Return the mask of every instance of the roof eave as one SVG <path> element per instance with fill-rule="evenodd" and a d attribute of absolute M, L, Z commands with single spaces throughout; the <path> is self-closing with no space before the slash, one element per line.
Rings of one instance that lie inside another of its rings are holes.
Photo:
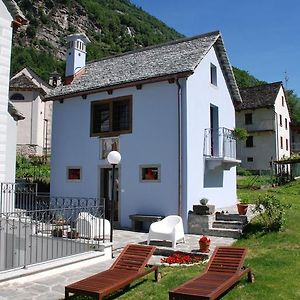
<path fill-rule="evenodd" d="M 66 99 L 89 94 L 93 94 L 101 92 L 109 91 L 117 89 L 125 88 L 152 83 L 155 83 L 172 79 L 177 79 L 191 76 L 194 72 L 192 71 L 186 71 L 184 72 L 183 72 L 172 74 L 165 75 L 146 79 L 134 81 L 127 82 L 119 84 L 113 85 L 107 85 L 102 87 L 91 89 L 79 91 L 71 93 L 54 96 L 47 96 L 42 100 L 45 101 L 60 101 Z"/>

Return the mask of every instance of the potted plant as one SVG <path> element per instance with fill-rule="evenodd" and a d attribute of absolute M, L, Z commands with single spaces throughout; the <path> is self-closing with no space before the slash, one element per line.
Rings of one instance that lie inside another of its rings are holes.
<path fill-rule="evenodd" d="M 209 248 L 211 241 L 207 236 L 203 235 L 199 240 L 199 244 L 200 252 L 209 252 Z"/>
<path fill-rule="evenodd" d="M 246 129 L 242 128 L 235 128 L 233 131 L 233 136 L 238 140 L 245 141 L 247 139 L 248 135 L 248 133 Z"/>
<path fill-rule="evenodd" d="M 78 239 L 79 237 L 79 232 L 78 232 L 74 229 L 70 229 L 72 230 L 67 232 L 67 237 L 70 239 Z"/>
<path fill-rule="evenodd" d="M 57 226 L 51 231 L 53 232 L 51 232 L 53 237 L 63 237 L 63 229 L 61 227 Z"/>
<path fill-rule="evenodd" d="M 238 199 L 237 208 L 239 215 L 246 215 L 248 207 L 248 203 L 245 201 L 241 199 Z"/>

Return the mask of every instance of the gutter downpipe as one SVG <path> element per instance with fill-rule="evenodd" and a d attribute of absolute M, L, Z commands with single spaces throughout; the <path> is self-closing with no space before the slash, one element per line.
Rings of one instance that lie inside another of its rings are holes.
<path fill-rule="evenodd" d="M 177 99 L 178 127 L 178 215 L 182 217 L 182 88 L 179 82 L 178 78 L 176 79 L 177 91 Z"/>

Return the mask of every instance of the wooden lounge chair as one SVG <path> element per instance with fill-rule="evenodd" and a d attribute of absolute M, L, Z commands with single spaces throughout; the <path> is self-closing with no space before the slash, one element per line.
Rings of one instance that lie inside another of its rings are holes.
<path fill-rule="evenodd" d="M 129 244 L 125 247 L 111 267 L 107 270 L 94 275 L 69 285 L 65 287 L 65 299 L 69 299 L 69 293 L 85 295 L 93 297 L 98 300 L 103 299 L 103 297 L 128 286 L 134 281 L 139 278 L 142 277 L 151 272 L 155 272 L 155 278 L 157 282 L 159 278 L 158 267 L 156 266 L 145 268 L 148 262 L 155 250 L 155 247 L 151 246 Z"/>
<path fill-rule="evenodd" d="M 248 281 L 253 282 L 254 278 L 250 268 L 243 268 L 244 261 L 247 251 L 245 248 L 233 247 L 217 247 L 214 252 L 203 274 L 190 280 L 176 288 L 169 291 L 169 300 L 179 300 L 211 299 L 215 299 L 224 293 L 236 283 L 246 274 L 248 274 Z"/>

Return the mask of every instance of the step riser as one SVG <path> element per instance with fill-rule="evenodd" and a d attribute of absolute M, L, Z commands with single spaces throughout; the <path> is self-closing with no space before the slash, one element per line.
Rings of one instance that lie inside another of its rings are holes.
<path fill-rule="evenodd" d="M 226 237 L 237 239 L 241 236 L 241 231 L 237 230 L 227 230 L 229 231 L 224 230 L 212 229 L 202 229 L 200 232 L 200 234 L 211 236 Z"/>
<path fill-rule="evenodd" d="M 227 224 L 220 223 L 214 222 L 216 223 L 213 223 L 212 227 L 215 228 L 231 229 L 233 229 L 242 230 L 244 226 L 242 225 L 244 224 L 236 224 L 232 223 L 234 224 L 227 223 Z"/>
<path fill-rule="evenodd" d="M 216 219 L 216 220 L 225 221 L 236 221 L 240 222 L 244 224 L 247 224 L 248 220 L 247 222 L 247 216 L 240 215 L 234 214 L 227 214 L 229 215 L 223 214 L 217 214 L 215 215 Z"/>

